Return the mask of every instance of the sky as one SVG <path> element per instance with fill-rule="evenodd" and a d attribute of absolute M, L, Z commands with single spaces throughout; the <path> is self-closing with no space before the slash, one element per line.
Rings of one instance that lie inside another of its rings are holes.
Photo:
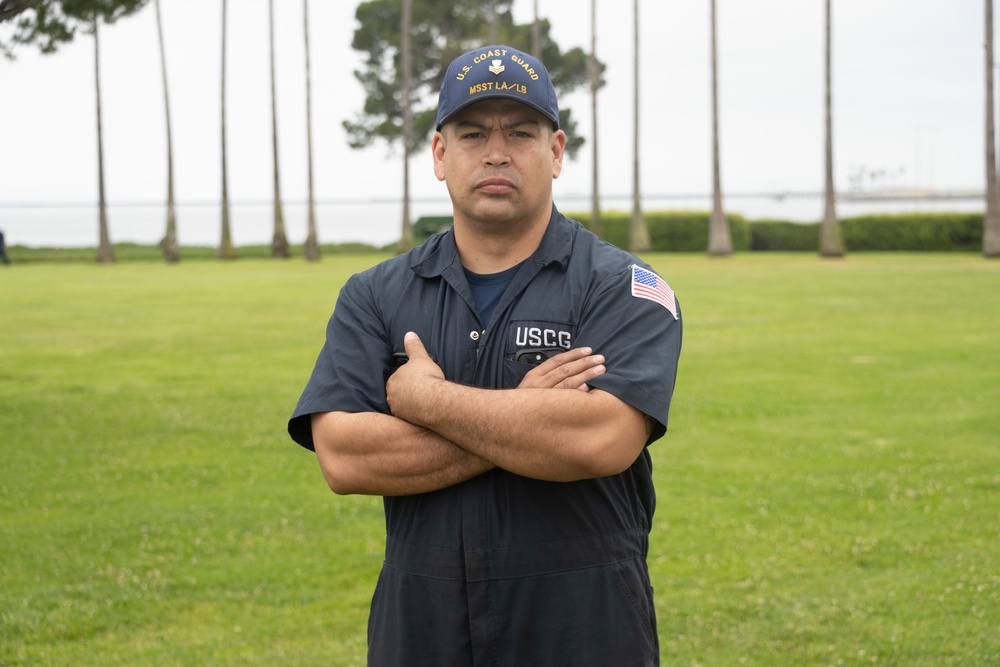
<path fill-rule="evenodd" d="M 833 87 L 835 183 L 841 192 L 857 186 L 857 173 L 879 171 L 881 186 L 973 190 L 984 187 L 984 12 L 981 0 L 833 0 Z M 717 0 L 722 192 L 820 191 L 823 183 L 823 0 Z M 97 157 L 93 38 L 79 34 L 75 41 L 49 57 L 22 47 L 15 62 L 0 60 L 0 206 L 16 203 L 91 203 L 97 199 Z M 710 0 L 639 0 L 641 191 L 647 195 L 711 192 Z M 101 29 L 100 57 L 106 193 L 110 203 L 163 201 L 166 191 L 166 129 L 155 10 L 152 2 L 138 14 Z M 381 142 L 361 151 L 349 148 L 341 122 L 360 111 L 364 95 L 352 72 L 361 67 L 361 55 L 349 47 L 356 24 L 354 0 L 309 0 L 315 192 L 320 201 L 395 199 L 402 193 L 402 158 Z M 221 2 L 210 0 L 161 0 L 172 122 L 176 198 L 181 202 L 217 202 L 221 192 L 220 121 Z M 230 197 L 236 201 L 270 201 L 272 189 L 271 119 L 267 0 L 230 0 L 228 23 L 227 135 Z M 597 55 L 607 66 L 598 108 L 600 193 L 626 211 L 633 179 L 633 3 L 597 0 Z M 275 5 L 279 160 L 283 201 L 303 201 L 307 195 L 306 118 L 302 1 L 280 0 Z M 540 14 L 552 21 L 554 38 L 563 49 L 590 44 L 590 3 L 583 0 L 537 0 Z M 589 143 L 564 169 L 555 186 L 556 199 L 589 196 L 592 162 Z M 412 196 L 448 202 L 445 187 L 433 177 L 429 148 L 411 158 Z M 589 90 L 562 96 L 589 140 L 591 120 Z M 534 0 L 514 0 L 513 12 L 518 23 L 532 20 Z"/>

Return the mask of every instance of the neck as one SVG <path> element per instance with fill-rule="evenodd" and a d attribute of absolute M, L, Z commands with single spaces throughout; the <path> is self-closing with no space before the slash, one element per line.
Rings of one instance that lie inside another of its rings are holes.
<path fill-rule="evenodd" d="M 523 222 L 482 224 L 476 224 L 462 219 L 456 215 L 454 227 L 455 239 L 462 265 L 473 273 L 486 274 L 497 273 L 515 266 L 532 255 L 539 246 L 548 226 L 551 213 L 551 208 L 543 217 Z"/>

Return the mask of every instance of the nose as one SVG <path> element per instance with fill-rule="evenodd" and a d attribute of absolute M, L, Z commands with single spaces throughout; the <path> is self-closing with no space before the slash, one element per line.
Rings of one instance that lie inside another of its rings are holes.
<path fill-rule="evenodd" d="M 486 153 L 484 159 L 485 164 L 492 167 L 509 165 L 510 159 L 504 134 L 501 132 L 491 132 L 486 147 Z"/>

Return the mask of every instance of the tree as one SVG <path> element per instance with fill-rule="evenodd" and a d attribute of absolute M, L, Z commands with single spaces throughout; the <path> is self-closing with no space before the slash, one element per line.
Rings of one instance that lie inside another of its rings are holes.
<path fill-rule="evenodd" d="M 642 211 L 640 191 L 640 177 L 639 134 L 640 119 L 639 104 L 640 100 L 639 89 L 640 76 L 639 63 L 639 0 L 634 0 L 634 98 L 633 102 L 634 122 L 633 145 L 634 156 L 633 167 L 633 208 L 630 222 L 629 247 L 630 252 L 645 252 L 651 250 L 651 242 L 647 224 Z"/>
<path fill-rule="evenodd" d="M 216 254 L 217 259 L 233 259 L 237 256 L 232 242 L 230 216 L 230 207 L 228 193 L 226 126 L 226 72 L 227 0 L 222 0 L 222 23 L 221 88 L 221 175 L 222 185 L 221 198 L 221 235 L 220 244 Z"/>
<path fill-rule="evenodd" d="M 986 162 L 986 196 L 983 235 L 983 256 L 988 257 L 1000 257 L 1000 196 L 998 192 L 995 141 L 994 98 L 993 86 L 994 76 L 992 0 L 985 0 L 985 66 Z"/>
<path fill-rule="evenodd" d="M 428 143 L 435 126 L 437 97 L 447 65 L 457 56 L 484 43 L 488 37 L 493 16 L 492 7 L 496 1 L 498 41 L 526 52 L 531 50 L 532 24 L 515 25 L 510 11 L 512 0 L 427 0 L 413 4 L 410 37 L 413 83 L 410 96 L 413 130 L 408 148 L 413 153 Z M 367 94 L 364 106 L 354 119 L 343 122 L 352 148 L 366 148 L 380 139 L 392 147 L 401 143 L 404 135 L 402 124 L 403 105 L 401 17 L 402 3 L 398 0 L 369 0 L 358 5 L 355 16 L 358 23 L 351 46 L 363 55 L 363 67 L 353 73 Z M 578 47 L 564 52 L 550 37 L 550 23 L 542 19 L 539 26 L 542 47 L 540 59 L 545 63 L 557 92 L 564 95 L 588 82 L 588 55 Z M 569 137 L 567 151 L 574 157 L 583 143 L 569 109 L 561 109 L 560 124 Z"/>
<path fill-rule="evenodd" d="M 167 189 L 167 213 L 166 232 L 160 243 L 166 261 L 172 263 L 180 260 L 180 251 L 177 241 L 173 170 L 173 163 L 170 110 L 164 42 L 159 0 L 154 0 L 155 4 L 161 61 L 165 110 L 166 128 L 168 180 Z"/>
<path fill-rule="evenodd" d="M 531 50 L 530 52 L 534 57 L 539 58 L 541 53 L 541 26 L 539 18 L 538 4 L 538 0 L 534 0 L 533 6 L 534 12 L 533 17 L 531 37 Z"/>
<path fill-rule="evenodd" d="M 21 13 L 39 4 L 42 0 L 0 0 L 0 22 L 9 20 Z"/>
<path fill-rule="evenodd" d="M 498 0 L 491 0 L 490 14 L 490 28 L 488 41 L 490 45 L 495 45 L 499 43 L 499 21 Z"/>
<path fill-rule="evenodd" d="M 284 223 L 283 212 L 280 193 L 276 101 L 275 55 L 274 42 L 274 0 L 269 0 L 270 58 L 271 90 L 272 122 L 273 169 L 274 227 L 271 254 L 273 258 L 288 258 L 290 254 Z"/>
<path fill-rule="evenodd" d="M 43 54 L 55 53 L 62 44 L 72 41 L 78 30 L 94 36 L 95 87 L 97 124 L 98 164 L 98 194 L 99 240 L 96 258 L 99 263 L 111 263 L 115 261 L 114 250 L 110 240 L 105 193 L 99 57 L 99 22 L 110 24 L 141 9 L 149 0 L 9 0 L 5 0 L 0 3 L 0 17 L 7 19 L 20 15 L 9 44 L 0 44 L 0 49 L 7 57 L 13 58 L 13 45 L 37 45 Z"/>
<path fill-rule="evenodd" d="M 401 35 L 401 62 L 403 86 L 402 91 L 403 108 L 402 112 L 403 134 L 403 205 L 401 227 L 401 235 L 397 251 L 402 254 L 414 246 L 414 238 L 410 213 L 410 193 L 409 186 L 410 146 L 412 142 L 413 130 L 412 107 L 412 48 L 410 42 L 410 36 L 412 25 L 412 0 L 402 0 Z"/>
<path fill-rule="evenodd" d="M 819 252 L 822 257 L 836 258 L 844 256 L 844 249 L 839 222 L 836 215 L 833 176 L 832 110 L 831 99 L 831 0 L 825 0 L 825 157 L 824 216 L 820 226 Z"/>
<path fill-rule="evenodd" d="M 730 256 L 733 252 L 731 236 L 728 223 L 723 211 L 721 187 L 719 138 L 718 103 L 717 58 L 717 33 L 716 0 L 711 0 L 711 48 L 712 86 L 712 136 L 713 164 L 713 208 L 710 221 L 708 254 L 714 256 Z"/>
<path fill-rule="evenodd" d="M 588 60 L 588 72 L 590 84 L 592 131 L 591 141 L 592 155 L 592 172 L 591 223 L 590 228 L 593 233 L 600 237 L 604 237 L 604 228 L 601 213 L 599 186 L 598 133 L 598 117 L 597 94 L 600 87 L 603 83 L 600 78 L 599 70 L 596 55 L 596 0 L 591 0 L 591 48 Z M 535 6 L 537 13 L 537 0 Z"/>
<path fill-rule="evenodd" d="M 308 179 L 308 231 L 305 246 L 305 256 L 308 261 L 317 261 L 321 258 L 316 225 L 315 205 L 314 201 L 313 170 L 311 118 L 311 88 L 309 38 L 308 0 L 303 0 L 303 10 L 305 45 L 306 84 L 306 119 L 307 141 Z"/>
<path fill-rule="evenodd" d="M 94 39 L 95 84 L 98 156 L 99 208 L 99 241 L 96 258 L 99 263 L 113 263 L 116 259 L 113 247 L 110 241 L 105 192 L 101 103 L 99 55 L 99 37 L 98 22 L 95 17 L 92 21 L 92 32 Z"/>

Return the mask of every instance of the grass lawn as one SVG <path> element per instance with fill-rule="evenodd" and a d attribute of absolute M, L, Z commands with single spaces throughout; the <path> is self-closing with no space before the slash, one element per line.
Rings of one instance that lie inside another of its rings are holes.
<path fill-rule="evenodd" d="M 343 280 L 384 256 L 340 255 L 316 264 L 262 260 L 121 263 L 117 266 L 35 263 L 0 270 L 0 666 L 363 665 L 368 605 L 382 557 L 384 529 L 380 498 L 334 496 L 327 489 L 313 457 L 286 438 L 285 425 L 322 342 L 325 325 Z M 687 327 L 669 434 L 652 448 L 659 499 L 650 555 L 664 665 L 1000 665 L 1000 264 L 974 255 L 856 254 L 842 261 L 822 261 L 812 255 L 754 253 L 723 260 L 681 255 L 647 256 L 678 292 Z"/>

